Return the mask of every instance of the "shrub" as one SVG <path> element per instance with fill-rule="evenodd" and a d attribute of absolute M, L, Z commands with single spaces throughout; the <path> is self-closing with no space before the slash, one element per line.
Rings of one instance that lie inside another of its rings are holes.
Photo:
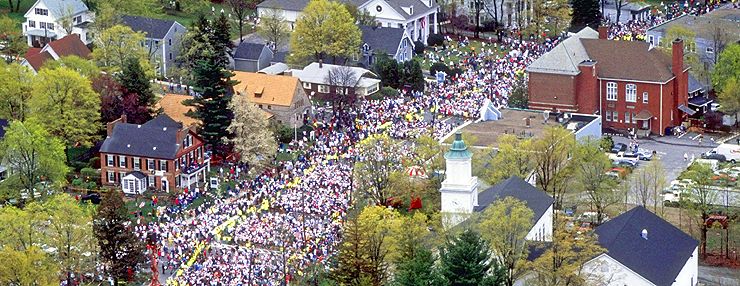
<path fill-rule="evenodd" d="M 417 54 L 423 54 L 425 50 L 426 47 L 425 46 L 421 41 L 415 41 L 414 44 L 414 53 Z"/>
<path fill-rule="evenodd" d="M 398 90 L 391 87 L 383 87 L 382 89 L 381 87 L 380 94 L 384 97 L 394 97 L 398 95 Z"/>
<path fill-rule="evenodd" d="M 439 34 L 430 34 L 427 40 L 428 45 L 431 46 L 444 46 L 444 42 L 445 40 L 443 35 Z"/>
<path fill-rule="evenodd" d="M 437 72 L 440 71 L 445 72 L 448 76 L 451 75 L 451 71 L 447 65 L 441 62 L 437 62 L 433 64 L 430 67 L 429 71 L 432 76 L 436 76 Z"/>
<path fill-rule="evenodd" d="M 72 185 L 76 187 L 78 187 L 82 186 L 83 182 L 84 181 L 80 178 L 76 178 L 72 180 Z"/>
<path fill-rule="evenodd" d="M 84 177 L 94 177 L 98 176 L 98 170 L 92 168 L 86 167 L 87 168 L 83 168 L 80 170 L 80 174 Z"/>

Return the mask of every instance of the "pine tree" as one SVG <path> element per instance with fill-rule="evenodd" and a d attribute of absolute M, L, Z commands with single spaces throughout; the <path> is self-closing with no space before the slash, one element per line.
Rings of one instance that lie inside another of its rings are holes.
<path fill-rule="evenodd" d="M 369 241 L 364 232 L 359 220 L 360 212 L 357 208 L 350 210 L 349 217 L 345 225 L 342 243 L 339 248 L 339 253 L 336 259 L 338 266 L 331 272 L 331 278 L 346 285 L 359 285 L 363 280 L 370 279 L 367 273 L 371 267 L 370 261 L 366 250 L 369 244 Z"/>
<path fill-rule="evenodd" d="M 230 38 L 230 33 L 231 27 L 228 19 L 224 13 L 221 13 L 219 17 L 211 22 L 211 32 L 209 36 L 209 41 L 214 48 L 218 57 L 218 65 L 228 66 L 229 62 L 229 56 L 232 54 L 233 44 Z"/>
<path fill-rule="evenodd" d="M 573 0 L 572 3 L 573 10 L 572 11 L 571 25 L 571 29 L 576 31 L 581 29 L 587 26 L 592 28 L 597 29 L 600 24 L 601 20 L 601 13 L 598 0 Z"/>
<path fill-rule="evenodd" d="M 144 252 L 143 243 L 134 235 L 132 227 L 127 217 L 128 213 L 121 193 L 116 191 L 110 191 L 105 194 L 99 207 L 98 212 L 93 222 L 93 229 L 100 248 L 100 256 L 105 266 L 104 272 L 114 278 L 114 285 L 118 285 L 118 281 L 126 280 L 131 278 L 129 272 L 135 273 L 140 265 L 144 260 Z"/>
<path fill-rule="evenodd" d="M 121 73 L 117 76 L 117 80 L 125 90 L 126 93 L 131 93 L 137 95 L 137 104 L 142 110 L 146 110 L 146 113 L 132 115 L 130 122 L 141 124 L 151 119 L 152 108 L 155 102 L 155 98 L 150 83 L 150 79 L 143 70 L 138 60 L 134 57 L 130 57 L 125 60 Z"/>
<path fill-rule="evenodd" d="M 425 82 L 423 76 L 423 72 L 419 63 L 417 60 L 406 61 L 403 65 L 403 74 L 402 76 L 403 80 L 401 85 L 407 85 L 413 90 L 419 91 L 423 91 Z"/>
<path fill-rule="evenodd" d="M 414 255 L 410 257 L 406 261 L 399 263 L 395 278 L 395 285 L 402 286 L 421 286 L 440 285 L 441 281 L 437 272 L 434 266 L 435 261 L 433 255 L 430 250 L 423 248 L 419 246 Z"/>
<path fill-rule="evenodd" d="M 495 285 L 502 285 L 505 273 L 503 268 L 494 260 L 490 256 L 488 244 L 482 239 L 478 233 L 471 230 L 466 230 L 458 236 L 453 238 L 446 243 L 444 247 L 440 249 L 441 269 L 441 273 L 444 278 L 447 285 L 464 286 Z"/>

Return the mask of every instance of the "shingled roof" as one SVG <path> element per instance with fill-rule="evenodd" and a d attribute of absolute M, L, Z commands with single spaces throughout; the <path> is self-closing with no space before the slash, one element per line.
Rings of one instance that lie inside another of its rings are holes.
<path fill-rule="evenodd" d="M 533 222 L 537 222 L 553 203 L 554 199 L 549 195 L 533 186 L 517 176 L 513 176 L 497 184 L 478 194 L 478 205 L 474 209 L 475 212 L 481 212 L 495 201 L 507 197 L 512 197 L 524 202 L 533 212 Z"/>
<path fill-rule="evenodd" d="M 176 22 L 171 20 L 164 20 L 144 17 L 138 16 L 128 16 L 128 15 L 121 18 L 123 24 L 130 27 L 133 30 L 137 32 L 141 32 L 145 33 L 147 38 L 158 39 L 163 39 L 172 26 Z"/>
<path fill-rule="evenodd" d="M 581 39 L 598 39 L 598 32 L 586 26 L 584 29 L 566 39 L 551 50 L 540 57 L 529 65 L 526 70 L 529 72 L 551 73 L 575 75 L 579 73 L 578 65 L 582 62 L 589 59 L 589 56 L 581 43 Z"/>
<path fill-rule="evenodd" d="M 70 34 L 58 40 L 52 41 L 48 43 L 49 48 L 53 49 L 54 53 L 61 57 L 74 55 L 83 58 L 90 58 L 91 51 L 81 40 L 79 34 Z"/>
<path fill-rule="evenodd" d="M 170 159 L 174 159 L 180 147 L 177 137 L 177 132 L 182 128 L 182 124 L 175 121 L 164 113 L 141 125 L 125 123 L 118 123 L 114 126 L 110 136 L 107 137 L 100 149 L 100 153 L 110 153 L 151 158 Z"/>
<path fill-rule="evenodd" d="M 384 27 L 376 27 L 366 26 L 362 25 L 360 29 L 362 33 L 362 38 L 363 42 L 368 44 L 373 51 L 377 52 L 383 51 L 388 54 L 394 55 L 398 49 L 403 38 L 404 33 L 404 29 L 400 28 Z"/>
<path fill-rule="evenodd" d="M 671 57 L 666 53 L 658 49 L 650 49 L 648 42 L 636 41 L 614 41 L 598 39 L 581 39 L 581 42 L 591 59 L 597 61 L 598 69 L 597 67 L 598 76 L 602 78 L 637 80 L 659 82 L 664 82 L 669 80 L 674 77 L 671 68 Z"/>
<path fill-rule="evenodd" d="M 627 212 L 620 215 L 598 227 L 595 232 L 598 236 L 598 243 L 606 249 L 608 255 L 623 265 L 656 285 L 672 285 L 676 277 L 696 249 L 698 242 L 690 236 L 641 206 L 638 206 Z M 647 240 L 640 236 L 643 230 L 647 230 Z"/>
<path fill-rule="evenodd" d="M 261 54 L 263 49 L 265 48 L 265 44 L 251 43 L 247 42 L 243 42 L 239 44 L 234 53 L 234 59 L 258 60 Z"/>

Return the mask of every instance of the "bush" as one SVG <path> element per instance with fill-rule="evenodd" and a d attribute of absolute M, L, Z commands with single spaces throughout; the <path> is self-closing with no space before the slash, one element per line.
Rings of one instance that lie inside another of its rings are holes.
<path fill-rule="evenodd" d="M 84 188 L 92 190 L 97 189 L 97 183 L 94 181 L 90 181 L 88 182 L 83 184 L 83 186 Z"/>
<path fill-rule="evenodd" d="M 445 40 L 443 35 L 439 34 L 432 34 L 428 36 L 427 42 L 429 46 L 444 46 L 444 42 Z"/>
<path fill-rule="evenodd" d="M 414 53 L 417 54 L 423 54 L 425 50 L 426 47 L 425 46 L 421 41 L 415 41 L 414 44 Z"/>
<path fill-rule="evenodd" d="M 383 87 L 382 89 L 381 87 L 380 94 L 384 97 L 394 97 L 398 95 L 398 90 L 391 87 Z"/>
<path fill-rule="evenodd" d="M 80 174 L 84 177 L 94 177 L 98 176 L 98 170 L 92 168 L 86 167 L 87 168 L 83 168 L 80 170 Z"/>
<path fill-rule="evenodd" d="M 78 187 L 82 186 L 83 182 L 84 181 L 80 178 L 76 178 L 72 180 L 72 184 L 74 187 Z"/>
<path fill-rule="evenodd" d="M 451 71 L 447 65 L 441 62 L 437 62 L 433 64 L 430 67 L 429 71 L 432 76 L 436 76 L 437 72 L 441 71 L 447 74 L 448 76 L 451 75 Z"/>

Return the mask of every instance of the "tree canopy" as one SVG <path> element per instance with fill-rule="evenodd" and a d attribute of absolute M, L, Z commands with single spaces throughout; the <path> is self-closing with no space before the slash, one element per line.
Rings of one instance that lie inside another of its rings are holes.
<path fill-rule="evenodd" d="M 147 50 L 141 43 L 145 41 L 145 34 L 133 31 L 130 27 L 122 25 L 115 25 L 102 31 L 94 39 L 95 48 L 91 55 L 98 65 L 104 70 L 112 73 L 121 71 L 122 70 L 127 58 L 132 57 L 138 59 L 144 71 L 153 77 L 154 71 L 149 61 L 149 54 Z"/>
<path fill-rule="evenodd" d="M 0 61 L 0 118 L 19 120 L 25 120 L 29 113 L 28 102 L 30 100 L 34 79 L 33 73 L 27 68 L 17 63 L 7 64 Z"/>
<path fill-rule="evenodd" d="M 259 171 L 271 163 L 276 152 L 277 143 L 272 132 L 268 127 L 268 120 L 265 116 L 265 112 L 252 103 L 247 100 L 246 96 L 238 95 L 233 96 L 229 107 L 233 112 L 234 117 L 228 129 L 234 136 L 230 141 L 233 145 L 234 150 L 240 155 L 240 160 Z"/>
<path fill-rule="evenodd" d="M 358 52 L 361 42 L 361 32 L 355 24 L 355 20 L 344 5 L 336 1 L 322 0 L 312 0 L 308 4 L 296 22 L 295 27 L 290 40 L 292 53 L 289 58 L 290 62 L 294 64 L 306 63 L 312 61 L 317 61 L 331 57 L 336 61 L 341 59 L 345 60 Z"/>

